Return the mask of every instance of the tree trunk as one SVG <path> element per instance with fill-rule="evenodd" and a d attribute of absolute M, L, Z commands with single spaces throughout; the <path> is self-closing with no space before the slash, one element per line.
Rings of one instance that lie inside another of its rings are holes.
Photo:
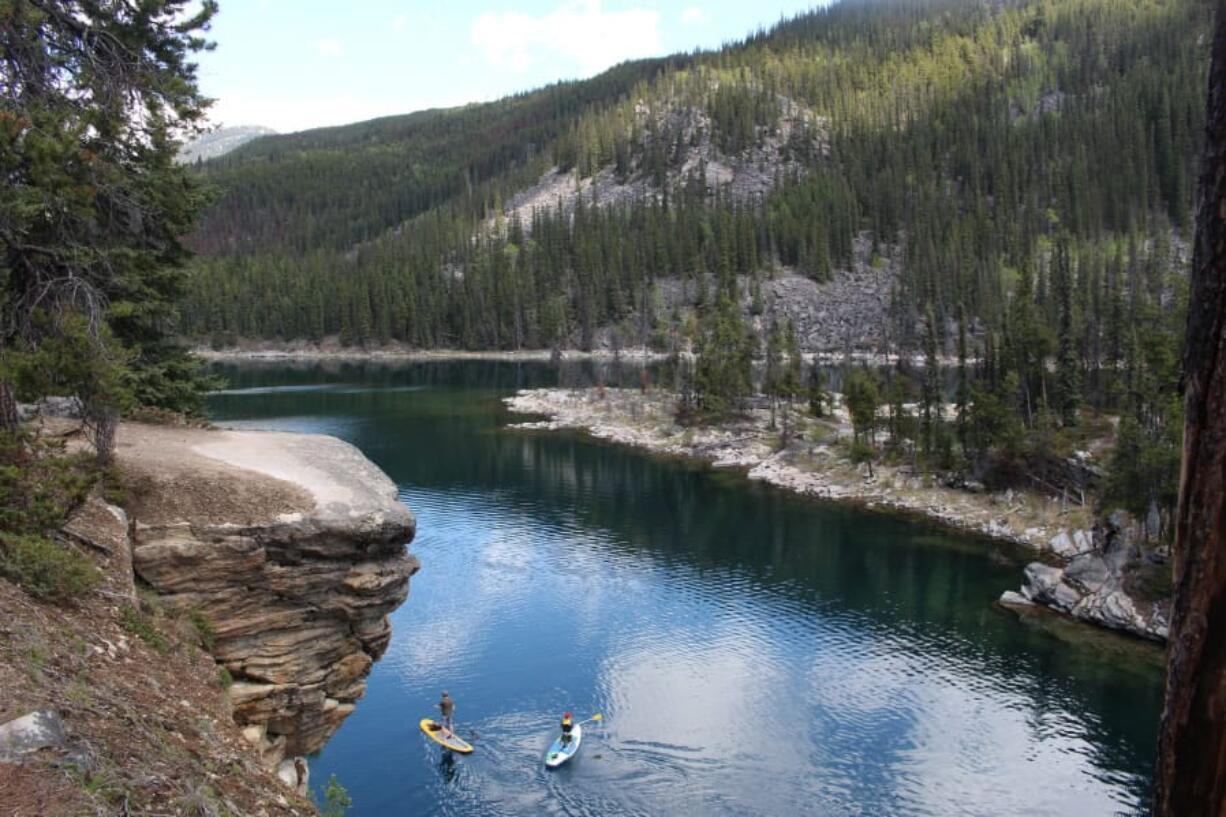
<path fill-rule="evenodd" d="M 1226 216 L 1226 11 L 1219 5 L 1214 38 L 1207 104 L 1207 133 L 1199 187 L 1196 231 L 1184 363 L 1185 431 L 1179 505 L 1175 521 L 1174 588 L 1165 703 L 1161 726 L 1155 788 L 1154 814 L 1158 817 L 1226 815 L 1226 458 Z"/>
<path fill-rule="evenodd" d="M 11 384 L 8 380 L 0 378 L 0 432 L 6 432 L 13 434 L 17 433 L 19 420 L 16 403 Z"/>

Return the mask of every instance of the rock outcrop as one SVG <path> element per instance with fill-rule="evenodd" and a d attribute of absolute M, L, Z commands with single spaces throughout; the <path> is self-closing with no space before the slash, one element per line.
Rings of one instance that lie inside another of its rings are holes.
<path fill-rule="evenodd" d="M 229 689 L 235 717 L 270 769 L 286 759 L 316 751 L 354 709 L 372 665 L 386 650 L 391 634 L 388 615 L 405 600 L 418 561 L 404 547 L 416 530 L 412 513 L 398 501 L 394 484 L 355 448 L 335 438 L 313 435 L 128 426 L 120 429 L 117 454 L 128 485 L 127 509 L 133 520 L 133 563 L 137 575 L 161 595 L 165 605 L 207 621 L 213 656 L 235 681 Z"/>
<path fill-rule="evenodd" d="M 110 569 L 102 574 L 102 583 L 107 593 L 113 598 L 132 604 L 138 602 L 132 566 L 132 552 L 130 536 L 130 521 L 123 509 L 106 501 L 94 492 L 72 512 L 62 529 L 62 533 L 71 540 L 92 549 L 106 557 Z"/>
<path fill-rule="evenodd" d="M 1040 604 L 1078 619 L 1157 641 L 1165 641 L 1168 636 L 1168 599 L 1144 599 L 1129 587 L 1129 575 L 1142 562 L 1127 530 L 1127 523 L 1116 514 L 1104 527 L 1094 532 L 1062 532 L 1053 539 L 1050 548 L 1053 553 L 1069 559 L 1062 567 L 1035 561 L 1027 566 L 1021 592 L 1005 591 L 999 602 L 1006 606 Z"/>
<path fill-rule="evenodd" d="M 127 514 L 98 495 L 87 498 L 61 526 L 61 545 L 78 553 L 99 573 L 99 585 L 68 603 L 51 604 L 37 598 L 8 577 L 0 577 L 0 815 L 171 814 L 303 817 L 320 813 L 304 795 L 305 763 L 298 757 L 279 770 L 263 763 L 238 726 L 215 661 L 202 647 L 209 641 L 192 616 L 174 613 L 147 592 L 135 592 Z M 54 429 L 72 440 L 71 426 Z"/>

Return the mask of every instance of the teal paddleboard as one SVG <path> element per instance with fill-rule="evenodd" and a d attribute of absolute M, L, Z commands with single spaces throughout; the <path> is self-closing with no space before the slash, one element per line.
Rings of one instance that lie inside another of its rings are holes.
<path fill-rule="evenodd" d="M 547 768 L 556 768 L 567 762 L 578 752 L 582 737 L 582 725 L 576 724 L 572 731 L 570 741 L 564 744 L 561 734 L 551 745 L 545 756 L 545 764 Z"/>

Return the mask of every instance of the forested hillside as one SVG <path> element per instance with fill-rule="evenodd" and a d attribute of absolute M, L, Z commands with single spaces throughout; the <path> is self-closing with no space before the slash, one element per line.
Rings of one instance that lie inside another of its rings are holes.
<path fill-rule="evenodd" d="M 208 166 L 204 175 L 222 191 L 221 201 L 206 216 L 197 237 L 197 247 L 206 254 L 249 254 L 278 257 L 324 249 L 346 251 L 359 241 L 370 240 L 433 208 L 445 207 L 450 220 L 471 222 L 484 216 L 496 194 L 536 179 L 548 150 L 582 112 L 626 98 L 631 89 L 670 68 L 684 65 L 684 57 L 624 64 L 588 81 L 563 83 L 495 102 L 442 110 L 429 110 L 341 127 L 319 129 L 269 138 L 244 146 Z"/>
<path fill-rule="evenodd" d="M 880 250 L 902 253 L 897 300 L 905 336 L 929 300 L 939 316 L 953 320 L 960 304 L 989 327 L 1002 327 L 1006 298 L 1028 269 L 1038 306 L 1047 302 L 1049 243 L 1059 237 L 1090 270 L 1078 297 L 1102 290 L 1115 267 L 1168 266 L 1160 255 L 1187 225 L 1204 64 L 1207 5 L 1193 0 L 1048 0 L 994 6 L 955 0 L 897 3 L 852 1 L 793 20 L 717 54 L 628 64 L 588 82 L 562 84 L 494 103 L 263 139 L 207 167 L 222 194 L 194 242 L 208 259 L 188 309 L 190 331 L 287 338 L 339 333 L 356 342 L 394 338 L 425 346 L 503 348 L 589 342 L 595 327 L 638 315 L 655 327 L 668 320 L 650 309 L 653 281 L 710 274 L 765 276 L 787 266 L 820 280 L 850 262 L 853 236 L 867 230 Z M 549 207 L 497 234 L 477 227 L 553 166 L 587 179 L 607 167 L 622 182 L 644 181 L 653 193 L 562 218 Z M 751 202 L 732 196 L 698 167 L 683 177 L 673 173 L 704 138 L 725 161 L 775 139 L 788 105 L 811 114 L 773 154 L 774 191 Z"/>
<path fill-rule="evenodd" d="M 203 256 L 185 311 L 189 333 L 223 343 L 238 337 L 309 338 L 337 335 L 348 344 L 398 340 L 416 346 L 500 349 L 632 344 L 671 350 L 688 343 L 738 368 L 763 349 L 763 335 L 793 333 L 784 298 L 764 299 L 764 284 L 808 278 L 816 304 L 855 271 L 889 270 L 891 284 L 882 309 L 852 320 L 881 322 L 875 349 L 983 359 L 959 384 L 957 436 L 964 452 L 1036 440 L 1035 429 L 1075 425 L 1084 406 L 1124 413 L 1120 447 L 1131 451 L 1136 509 L 1173 496 L 1170 435 L 1177 435 L 1176 365 L 1197 142 L 1202 126 L 1210 5 L 1202 0 L 1017 0 L 997 4 L 957 0 L 847 0 L 778 25 L 718 52 L 627 64 L 587 82 L 565 83 L 497 102 L 260 140 L 204 168 L 221 195 L 194 241 Z M 744 391 L 728 373 L 707 370 L 693 383 L 700 406 L 704 387 Z M 940 449 L 938 422 L 925 415 L 924 452 Z"/>

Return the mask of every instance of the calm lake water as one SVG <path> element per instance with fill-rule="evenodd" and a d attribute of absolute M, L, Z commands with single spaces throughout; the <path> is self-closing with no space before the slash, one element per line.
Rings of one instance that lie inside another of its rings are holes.
<path fill-rule="evenodd" d="M 392 477 L 420 524 L 412 549 L 423 561 L 407 602 L 393 616 L 394 638 L 356 711 L 312 763 L 313 786 L 335 773 L 355 801 L 350 815 L 1067 815 L 1139 814 L 1147 796 L 1162 694 L 1158 650 L 1039 616 L 1024 621 L 992 604 L 1002 590 L 1018 585 L 1025 555 L 907 520 L 803 500 L 726 473 L 594 442 L 577 435 L 515 432 L 498 399 L 521 387 L 587 380 L 593 373 L 583 366 L 466 362 L 458 363 L 222 367 L 230 387 L 209 400 L 213 418 L 227 425 L 334 434 L 355 444 Z M 456 699 L 458 730 L 478 747 L 470 757 L 447 757 L 416 728 L 444 688 Z M 578 759 L 549 773 L 541 761 L 562 710 L 604 714 L 604 724 L 588 726 Z"/>

